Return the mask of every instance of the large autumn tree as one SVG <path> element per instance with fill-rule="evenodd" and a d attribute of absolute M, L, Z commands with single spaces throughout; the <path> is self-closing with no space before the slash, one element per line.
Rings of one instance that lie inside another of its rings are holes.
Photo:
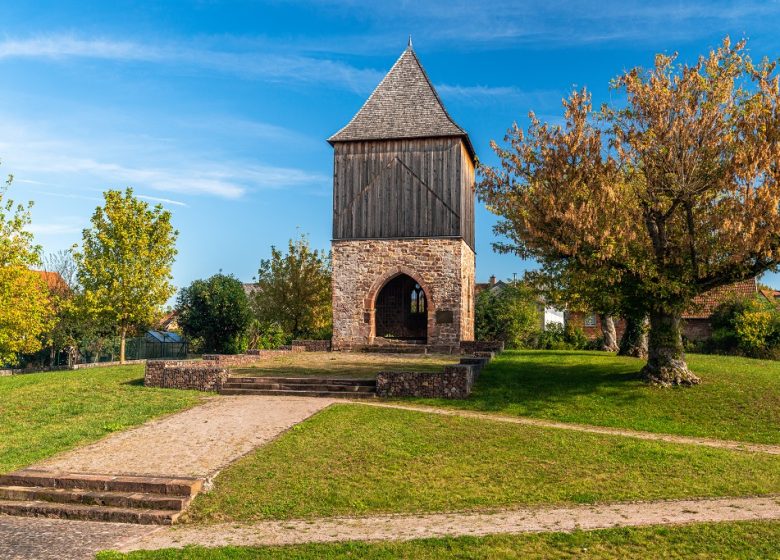
<path fill-rule="evenodd" d="M 33 235 L 28 229 L 32 204 L 17 204 L 7 196 L 14 177 L 9 176 L 0 188 L 0 364 L 17 364 L 19 354 L 36 352 L 41 349 L 43 340 L 51 325 L 52 305 L 47 287 L 40 275 L 30 268 L 40 266 L 40 248 L 34 244 Z"/>
<path fill-rule="evenodd" d="M 506 137 L 507 146 L 492 144 L 502 163 L 497 168 L 483 167 L 479 193 L 492 211 L 503 217 L 496 231 L 509 239 L 501 248 L 532 258 L 575 261 L 584 271 L 607 271 L 617 282 L 632 286 L 627 297 L 646 306 L 650 320 L 648 361 L 642 372 L 649 381 L 662 385 L 699 383 L 699 378 L 687 368 L 681 340 L 681 315 L 697 294 L 774 269 L 780 261 L 780 92 L 774 62 L 754 63 L 746 53 L 744 41 L 733 46 L 728 40 L 692 65 L 677 63 L 676 56 L 657 55 L 653 69 L 634 68 L 612 82 L 625 102 L 594 112 L 587 91 L 574 92 L 564 103 L 566 124 L 558 126 L 542 123 L 531 113 L 527 132 L 514 125 Z"/>
<path fill-rule="evenodd" d="M 176 253 L 175 243 L 178 233 L 171 225 L 171 214 L 160 205 L 150 208 L 148 204 L 134 196 L 131 188 L 124 191 L 109 190 L 104 193 L 105 206 L 96 208 L 91 220 L 91 227 L 83 231 L 82 247 L 74 255 L 78 270 L 77 275 L 87 305 L 94 316 L 113 326 L 120 338 L 120 361 L 125 362 L 125 343 L 127 335 L 135 328 L 150 324 L 157 317 L 162 306 L 174 293 L 171 270 Z"/>

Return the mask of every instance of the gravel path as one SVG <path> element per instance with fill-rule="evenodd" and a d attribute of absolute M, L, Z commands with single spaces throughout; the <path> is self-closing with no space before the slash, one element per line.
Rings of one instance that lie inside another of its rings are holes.
<path fill-rule="evenodd" d="M 473 412 L 455 409 L 433 407 L 421 405 L 407 405 L 392 403 L 375 403 L 359 401 L 349 401 L 355 404 L 420 412 L 517 424 L 590 433 L 623 436 L 646 440 L 660 441 L 742 451 L 764 453 L 774 455 L 780 455 L 780 445 L 764 444 L 706 438 L 640 431 L 583 424 L 559 422 L 532 418 Z"/>
<path fill-rule="evenodd" d="M 241 546 L 283 545 L 316 542 L 399 540 L 449 536 L 481 536 L 493 534 L 587 530 L 626 526 L 667 525 L 688 523 L 780 519 L 780 496 L 754 498 L 732 498 L 622 503 L 554 508 L 543 507 L 508 510 L 495 513 L 453 513 L 414 515 L 399 515 L 262 522 L 244 525 L 233 523 L 202 526 L 182 526 L 162 529 L 141 536 L 127 538 L 117 549 L 126 552 L 143 549 L 176 548 L 192 545 L 213 547 L 230 545 Z"/>
<path fill-rule="evenodd" d="M 331 404 L 333 400 L 312 398 L 251 396 L 214 397 L 203 404 L 182 412 L 151 421 L 137 428 L 111 435 L 93 444 L 70 451 L 32 466 L 36 469 L 63 472 L 121 475 L 127 474 L 140 475 L 203 477 L 208 478 L 243 455 L 275 438 L 291 427 Z"/>
<path fill-rule="evenodd" d="M 4 560 L 84 560 L 94 558 L 95 553 L 101 550 L 114 548 L 127 539 L 147 534 L 157 529 L 149 526 L 98 522 L 4 516 L 0 515 L 0 557 Z"/>

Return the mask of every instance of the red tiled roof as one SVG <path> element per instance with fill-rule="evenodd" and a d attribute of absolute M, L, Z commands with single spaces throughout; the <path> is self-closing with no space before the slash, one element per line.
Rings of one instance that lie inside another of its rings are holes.
<path fill-rule="evenodd" d="M 757 283 L 755 278 L 720 287 L 714 289 L 699 295 L 693 301 L 693 305 L 683 314 L 683 318 L 692 319 L 705 319 L 710 317 L 717 306 L 732 297 L 737 296 L 751 296 L 757 294 Z"/>
<path fill-rule="evenodd" d="M 47 286 L 51 292 L 66 293 L 70 291 L 70 289 L 62 277 L 58 272 L 50 271 L 33 271 L 41 276 L 42 279 L 46 282 Z"/>

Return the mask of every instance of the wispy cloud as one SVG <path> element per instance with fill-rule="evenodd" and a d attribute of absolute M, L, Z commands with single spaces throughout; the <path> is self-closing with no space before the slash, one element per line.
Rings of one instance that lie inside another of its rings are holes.
<path fill-rule="evenodd" d="M 152 138 L 146 137 L 134 144 L 125 138 L 100 137 L 93 139 L 80 139 L 43 132 L 38 123 L 24 123 L 0 114 L 0 152 L 15 174 L 31 184 L 49 185 L 58 189 L 60 185 L 98 186 L 102 189 L 132 186 L 139 190 L 150 190 L 181 195 L 205 195 L 228 199 L 239 199 L 248 192 L 322 184 L 328 179 L 323 175 L 296 168 L 269 165 L 228 157 L 210 157 L 199 152 L 177 147 L 166 138 L 157 142 Z M 83 196 L 72 193 L 72 189 L 51 193 L 51 196 Z M 168 197 L 154 197 L 161 201 L 179 205 L 187 203 Z"/>
<path fill-rule="evenodd" d="M 81 219 L 76 217 L 67 217 L 54 222 L 34 222 L 28 226 L 29 231 L 38 236 L 53 236 L 66 235 L 81 232 L 84 226 Z"/>
<path fill-rule="evenodd" d="M 158 203 L 174 205 L 184 207 L 188 206 L 185 202 L 178 201 L 167 198 L 155 197 L 147 195 L 135 195 L 141 199 L 153 202 L 158 202 Z"/>
<path fill-rule="evenodd" d="M 531 90 L 527 91 L 513 86 L 486 86 L 482 85 L 470 86 L 443 84 L 437 84 L 436 88 L 439 94 L 447 101 L 465 102 L 470 104 L 509 103 L 537 106 L 544 105 L 549 105 L 551 101 L 558 102 L 563 96 L 561 92 L 550 90 Z"/>
<path fill-rule="evenodd" d="M 6 39 L 0 42 L 0 59 L 29 58 L 57 60 L 71 58 L 79 58 L 164 64 L 173 67 L 200 68 L 205 70 L 222 72 L 248 79 L 259 79 L 273 82 L 316 83 L 363 92 L 372 87 L 382 78 L 382 72 L 369 68 L 359 68 L 338 60 L 301 54 L 282 54 L 260 50 L 225 50 L 210 47 L 206 44 L 197 47 L 173 42 L 152 44 L 125 41 L 108 38 L 88 38 L 72 35 L 52 34 L 20 39 Z"/>

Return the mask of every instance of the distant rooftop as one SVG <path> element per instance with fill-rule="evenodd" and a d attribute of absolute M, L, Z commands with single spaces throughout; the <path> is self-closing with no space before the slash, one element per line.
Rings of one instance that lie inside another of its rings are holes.
<path fill-rule="evenodd" d="M 363 106 L 347 125 L 327 140 L 331 143 L 345 141 L 401 139 L 450 136 L 463 138 L 472 156 L 474 152 L 466 131 L 457 125 L 448 113 L 410 44 L 370 96 Z"/>

